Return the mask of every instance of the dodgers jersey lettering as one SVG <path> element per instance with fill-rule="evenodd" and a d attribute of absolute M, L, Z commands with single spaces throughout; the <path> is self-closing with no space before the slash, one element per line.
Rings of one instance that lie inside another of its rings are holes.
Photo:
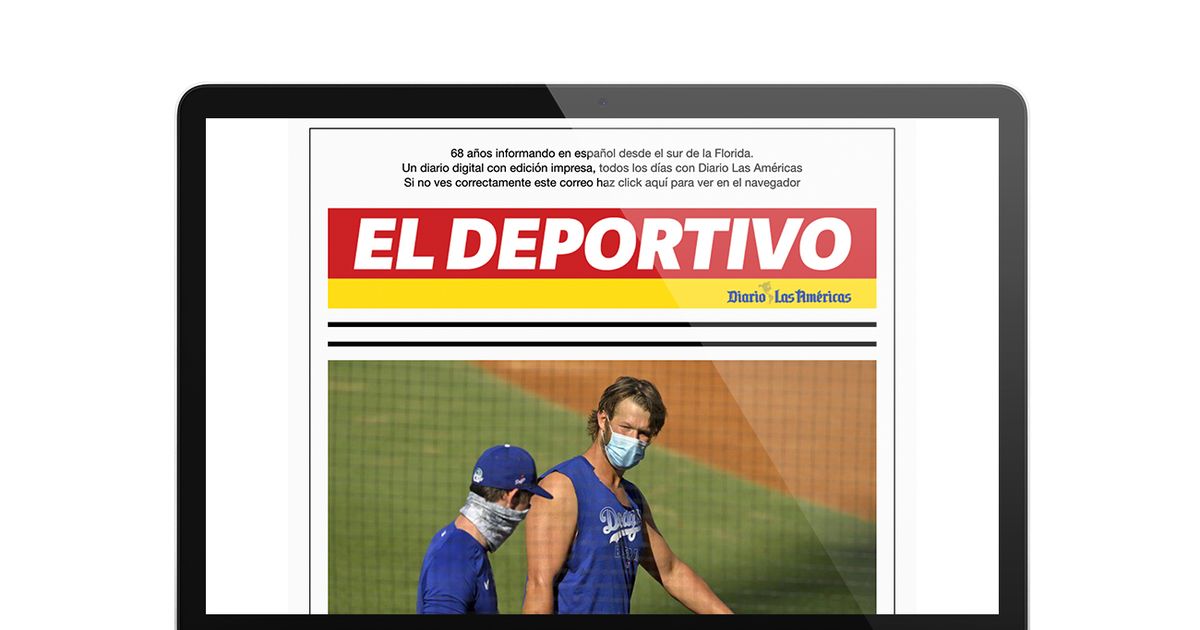
<path fill-rule="evenodd" d="M 565 475 L 573 482 L 578 507 L 576 533 L 563 570 L 554 582 L 555 612 L 565 614 L 597 613 L 604 614 L 628 614 L 644 536 L 642 516 L 643 496 L 635 485 L 625 479 L 620 482 L 632 504 L 628 508 L 620 503 L 614 493 L 597 478 L 591 464 L 581 455 L 545 471 L 544 476 L 556 471 Z"/>
<path fill-rule="evenodd" d="M 417 606 L 417 614 L 498 613 L 496 589 L 491 566 L 485 549 L 468 533 L 457 528 L 453 522 L 434 535 L 425 554 L 419 579 Z"/>

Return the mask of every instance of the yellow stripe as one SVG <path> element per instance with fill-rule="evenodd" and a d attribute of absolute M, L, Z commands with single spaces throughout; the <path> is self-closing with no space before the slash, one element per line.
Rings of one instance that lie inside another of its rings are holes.
<path fill-rule="evenodd" d="M 876 304 L 876 283 L 873 279 L 513 279 L 328 279 L 328 308 L 717 308 L 874 308 Z M 795 296 L 798 289 L 810 295 L 849 294 L 851 301 L 847 303 L 824 301 L 786 302 L 787 296 Z M 730 291 L 767 297 L 765 302 L 730 302 Z"/>

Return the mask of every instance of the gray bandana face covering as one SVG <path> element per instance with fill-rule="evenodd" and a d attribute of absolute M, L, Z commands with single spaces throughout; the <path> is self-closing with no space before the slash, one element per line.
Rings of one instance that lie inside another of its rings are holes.
<path fill-rule="evenodd" d="M 489 502 L 473 492 L 469 492 L 466 503 L 459 512 L 474 524 L 488 542 L 488 550 L 494 552 L 509 538 L 528 513 L 529 510 L 519 511 L 511 509 L 496 503 Z"/>

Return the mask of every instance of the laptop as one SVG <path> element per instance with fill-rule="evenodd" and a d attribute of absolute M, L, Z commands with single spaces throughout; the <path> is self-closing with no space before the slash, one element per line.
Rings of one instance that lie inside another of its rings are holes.
<path fill-rule="evenodd" d="M 203 85 L 183 95 L 178 112 L 178 623 L 184 629 L 281 622 L 347 627 L 437 622 L 424 613 L 631 614 L 623 623 L 658 623 L 645 614 L 735 613 L 815 627 L 1026 627 L 1026 113 L 1019 93 L 996 85 Z"/>

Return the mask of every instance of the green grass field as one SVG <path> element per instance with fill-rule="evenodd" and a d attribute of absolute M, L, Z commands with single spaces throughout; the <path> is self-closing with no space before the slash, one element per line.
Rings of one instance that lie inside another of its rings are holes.
<path fill-rule="evenodd" d="M 329 363 L 329 612 L 334 613 L 415 613 L 417 583 L 423 555 L 433 533 L 454 519 L 466 496 L 474 461 L 483 449 L 505 441 L 528 449 L 542 470 L 582 452 L 589 444 L 584 417 L 533 396 L 471 364 L 460 362 L 338 362 Z M 875 524 L 819 507 L 746 481 L 660 447 L 651 446 L 644 461 L 627 476 L 644 491 L 659 528 L 677 554 L 690 564 L 736 613 L 874 613 L 875 604 Z M 520 528 L 492 557 L 501 613 L 520 613 L 525 576 L 524 529 Z M 643 571 L 639 573 L 631 609 L 636 613 L 687 612 Z M 669 422 L 665 430 L 681 430 Z"/>

